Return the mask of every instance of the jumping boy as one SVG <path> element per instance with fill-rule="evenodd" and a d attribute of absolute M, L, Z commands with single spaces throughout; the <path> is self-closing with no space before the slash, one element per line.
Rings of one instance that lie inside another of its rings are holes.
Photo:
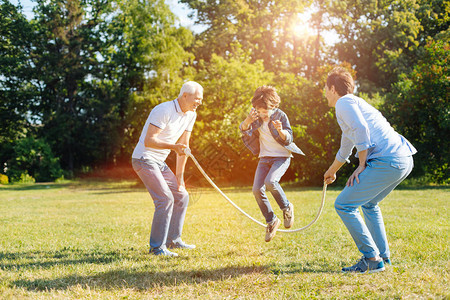
<path fill-rule="evenodd" d="M 255 174 L 253 186 L 253 193 L 262 213 L 265 218 L 267 223 L 265 241 L 268 242 L 272 240 L 281 222 L 274 213 L 265 192 L 266 188 L 270 191 L 283 213 L 284 224 L 285 228 L 289 228 L 293 225 L 294 219 L 294 209 L 293 204 L 289 202 L 284 192 L 279 183 L 279 181 L 289 167 L 292 152 L 304 155 L 304 154 L 293 141 L 292 129 L 291 129 L 288 118 L 284 112 L 278 108 L 280 102 L 280 98 L 273 86 L 261 86 L 256 90 L 252 99 L 252 109 L 247 117 L 240 125 L 243 142 L 251 152 L 260 158 Z"/>

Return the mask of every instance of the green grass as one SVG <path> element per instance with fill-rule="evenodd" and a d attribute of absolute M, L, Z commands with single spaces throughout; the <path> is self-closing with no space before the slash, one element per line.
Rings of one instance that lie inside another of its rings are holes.
<path fill-rule="evenodd" d="M 140 299 L 144 298 L 185 299 L 206 298 L 237 299 L 362 298 L 449 298 L 449 273 L 450 269 L 449 248 L 449 207 L 450 191 L 449 187 L 409 188 L 396 190 L 381 203 L 390 242 L 393 264 L 385 272 L 367 275 L 340 274 L 340 268 L 355 262 L 360 256 L 349 234 L 334 210 L 333 203 L 340 190 L 331 188 L 328 192 L 326 205 L 319 221 L 307 231 L 291 234 L 279 233 L 271 243 L 264 242 L 264 229 L 243 216 L 212 189 L 193 190 L 184 228 L 184 241 L 197 244 L 197 249 L 179 251 L 179 258 L 165 258 L 148 255 L 148 241 L 153 210 L 153 204 L 147 192 L 133 182 L 90 182 L 0 186 L 0 292 L 1 298 L 47 298 Z M 320 203 L 321 188 L 314 189 L 287 189 L 288 196 L 295 205 L 295 228 L 306 225 L 314 216 Z M 261 215 L 249 188 L 225 189 L 228 196 L 249 213 L 262 221 Z"/>

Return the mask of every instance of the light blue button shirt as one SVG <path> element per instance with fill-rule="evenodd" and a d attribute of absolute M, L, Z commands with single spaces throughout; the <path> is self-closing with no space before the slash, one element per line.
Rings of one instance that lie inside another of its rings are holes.
<path fill-rule="evenodd" d="M 338 123 L 342 131 L 341 146 L 335 158 L 341 162 L 349 161 L 348 159 L 351 154 L 355 146 L 358 152 L 368 149 L 367 160 L 378 157 L 403 157 L 415 154 L 417 151 L 408 140 L 394 130 L 380 112 L 369 104 L 364 100 L 352 94 L 348 94 L 338 99 L 336 106 L 336 114 Z"/>

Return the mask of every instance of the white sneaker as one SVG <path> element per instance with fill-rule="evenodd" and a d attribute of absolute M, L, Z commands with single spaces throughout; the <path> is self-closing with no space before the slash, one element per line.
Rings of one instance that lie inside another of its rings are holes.
<path fill-rule="evenodd" d="M 275 220 L 270 223 L 267 224 L 266 229 L 265 241 L 268 242 L 270 242 L 273 238 L 275 236 L 276 232 L 279 227 L 281 223 L 281 222 L 276 216 Z"/>

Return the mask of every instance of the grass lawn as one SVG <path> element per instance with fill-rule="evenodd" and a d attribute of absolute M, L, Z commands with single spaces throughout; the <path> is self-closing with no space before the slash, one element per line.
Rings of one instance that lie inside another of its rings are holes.
<path fill-rule="evenodd" d="M 76 181 L 68 183 L 0 186 L 0 298 L 63 298 L 140 299 L 144 298 L 187 299 L 205 298 L 260 299 L 339 298 L 450 298 L 450 275 L 449 227 L 450 187 L 408 188 L 396 190 L 381 203 L 390 242 L 393 264 L 381 273 L 358 275 L 340 274 L 341 267 L 352 264 L 361 257 L 348 232 L 334 210 L 333 202 L 341 189 L 329 188 L 326 205 L 319 221 L 308 230 L 297 233 L 278 233 L 271 243 L 264 242 L 264 229 L 243 216 L 212 189 L 193 190 L 186 218 L 183 237 L 186 242 L 196 244 L 198 249 L 178 251 L 179 258 L 165 258 L 148 255 L 148 241 L 154 206 L 147 191 L 133 182 Z M 306 225 L 314 216 L 320 204 L 321 188 L 287 189 L 288 198 L 296 205 L 294 229 Z M 249 188 L 224 189 L 227 195 L 251 215 L 264 221 Z"/>

